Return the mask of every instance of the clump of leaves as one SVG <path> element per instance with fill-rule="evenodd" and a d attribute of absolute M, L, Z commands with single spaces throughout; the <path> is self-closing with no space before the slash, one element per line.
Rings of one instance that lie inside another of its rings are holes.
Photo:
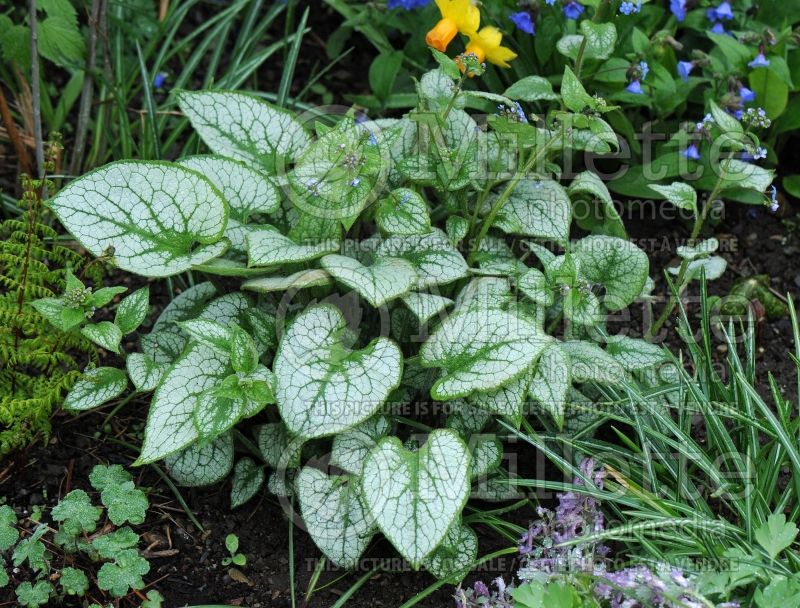
<path fill-rule="evenodd" d="M 420 78 L 417 107 L 402 118 L 367 122 L 351 113 L 314 122 L 312 131 L 292 114 L 242 92 L 177 91 L 177 102 L 213 154 L 166 162 L 121 161 L 102 167 L 67 185 L 49 204 L 73 236 L 97 256 L 114 246 L 114 265 L 153 278 L 193 271 L 241 282 L 241 288 L 220 294 L 212 281 L 199 282 L 176 297 L 162 312 L 125 365 L 137 392 L 153 392 L 139 463 L 161 460 L 180 485 L 199 486 L 221 482 L 233 470 L 232 503 L 240 506 L 265 486 L 280 497 L 295 495 L 311 537 L 327 557 L 340 566 L 353 567 L 376 533 L 383 533 L 414 568 L 425 567 L 439 577 L 460 578 L 477 555 L 477 538 L 460 516 L 469 497 L 503 501 L 518 496 L 502 466 L 501 431 L 531 416 L 549 430 L 569 432 L 569 404 L 590 402 L 600 385 L 615 385 L 663 361 L 662 350 L 642 340 L 606 334 L 605 314 L 625 309 L 644 291 L 649 271 L 647 255 L 626 239 L 606 186 L 590 171 L 562 180 L 561 157 L 579 151 L 610 152 L 618 142 L 604 115 L 615 108 L 588 94 L 568 68 L 560 91 L 565 107 L 535 121 L 517 110 L 498 113 L 481 126 L 464 108 L 485 98 L 462 88 L 465 80 L 454 62 L 438 54 L 441 68 Z M 588 196 L 600 201 L 604 218 L 592 235 L 571 240 L 573 202 Z M 90 407 L 106 401 L 102 380 L 80 397 Z M 331 468 L 315 466 L 319 455 L 329 451 Z M 492 102 L 518 108 L 509 98 L 492 96 Z M 246 453 L 234 467 L 236 444 Z"/>
<path fill-rule="evenodd" d="M 90 580 L 97 580 L 97 587 L 114 598 L 120 598 L 135 590 L 144 588 L 143 576 L 147 574 L 150 566 L 138 551 L 139 536 L 126 523 L 143 524 L 148 504 L 145 492 L 135 487 L 131 475 L 119 465 L 96 465 L 90 476 L 92 487 L 100 493 L 100 506 L 95 504 L 88 493 L 79 489 L 70 491 L 51 509 L 52 527 L 38 521 L 32 530 L 19 526 L 15 511 L 8 505 L 0 505 L 0 553 L 10 552 L 16 596 L 20 604 L 27 607 L 43 606 L 68 596 L 85 597 L 90 588 Z M 159 593 L 152 590 L 147 596 L 150 608 L 158 608 L 162 599 Z M 6 587 L 12 580 L 4 566 L 0 571 L 0 587 Z M 30 573 L 27 580 L 22 580 L 26 571 Z"/>

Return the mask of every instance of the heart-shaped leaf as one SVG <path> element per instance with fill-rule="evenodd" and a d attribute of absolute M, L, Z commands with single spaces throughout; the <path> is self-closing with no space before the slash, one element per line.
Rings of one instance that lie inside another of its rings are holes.
<path fill-rule="evenodd" d="M 410 262 L 415 267 L 418 277 L 417 288 L 422 289 L 435 285 L 447 284 L 466 276 L 468 268 L 466 262 L 459 252 L 454 248 L 445 234 L 438 229 L 424 235 L 392 236 L 381 243 L 378 249 L 379 256 L 400 257 Z"/>
<path fill-rule="evenodd" d="M 273 106 L 254 96 L 238 92 L 218 91 L 177 91 L 177 97 L 180 108 L 189 119 L 198 134 L 213 152 L 242 161 L 255 167 L 262 167 L 271 172 L 283 168 L 285 162 L 290 162 L 309 144 L 309 136 L 301 124 L 287 111 Z"/>
<path fill-rule="evenodd" d="M 259 466 L 250 458 L 244 457 L 237 462 L 234 468 L 231 491 L 231 507 L 236 508 L 244 504 L 256 495 L 258 491 L 263 485 L 265 478 L 265 474 L 263 466 Z"/>
<path fill-rule="evenodd" d="M 360 495 L 358 480 L 344 476 L 332 477 L 317 469 L 305 466 L 298 475 L 295 484 L 304 522 L 314 542 L 333 563 L 344 568 L 354 568 L 375 532 L 375 524 Z"/>
<path fill-rule="evenodd" d="M 289 263 L 305 262 L 339 250 L 339 244 L 335 241 L 331 240 L 310 244 L 298 244 L 272 227 L 262 227 L 262 229 L 248 233 L 246 237 L 250 266 L 272 266 Z"/>
<path fill-rule="evenodd" d="M 423 365 L 444 368 L 445 375 L 434 384 L 430 394 L 437 400 L 444 400 L 467 396 L 474 391 L 489 391 L 500 387 L 524 373 L 551 339 L 531 320 L 502 310 L 474 308 L 463 311 L 458 310 L 447 318 L 422 346 L 420 354 Z"/>
<path fill-rule="evenodd" d="M 401 554 L 416 568 L 441 543 L 450 526 L 460 513 L 469 495 L 469 451 L 456 432 L 448 429 L 439 429 L 432 432 L 423 446 L 413 452 L 405 449 L 396 437 L 383 438 L 365 461 L 362 478 L 362 490 L 365 501 L 379 528 Z"/>
<path fill-rule="evenodd" d="M 516 185 L 495 219 L 495 226 L 507 233 L 550 239 L 559 242 L 564 242 L 568 239 L 572 208 L 571 202 L 564 188 L 553 180 L 545 179 L 541 180 L 523 179 Z"/>
<path fill-rule="evenodd" d="M 379 201 L 375 217 L 377 224 L 383 232 L 398 235 L 411 235 L 428 233 L 431 229 L 431 222 L 425 200 L 416 192 L 407 188 L 399 188 L 394 190 L 386 197 Z"/>
<path fill-rule="evenodd" d="M 76 382 L 66 396 L 63 405 L 65 409 L 76 411 L 88 410 L 104 404 L 122 394 L 127 387 L 127 378 L 124 371 L 116 368 L 106 367 L 99 367 L 87 371 L 82 378 Z"/>
<path fill-rule="evenodd" d="M 137 463 L 141 464 L 155 461 L 184 448 L 199 438 L 193 419 L 198 396 L 206 390 L 218 385 L 231 371 L 228 354 L 199 343 L 193 343 L 167 372 L 153 397 L 147 419 L 143 444 Z"/>
<path fill-rule="evenodd" d="M 126 366 L 128 374 L 137 391 L 142 392 L 146 392 L 154 390 L 162 378 L 168 367 L 167 363 L 157 363 L 150 357 L 142 353 L 130 353 L 126 361 Z"/>
<path fill-rule="evenodd" d="M 351 427 L 368 418 L 383 404 L 391 391 L 399 385 L 402 372 L 402 353 L 394 342 L 386 338 L 378 338 L 361 350 L 351 351 L 345 347 L 343 340 L 347 327 L 344 316 L 336 307 L 326 304 L 308 308 L 290 324 L 280 342 L 273 366 L 277 384 L 276 396 L 282 418 L 292 433 L 308 438 L 331 435 Z"/>
<path fill-rule="evenodd" d="M 593 235 L 576 242 L 573 252 L 580 264 L 580 271 L 589 281 L 603 285 L 606 291 L 603 303 L 608 310 L 619 310 L 632 303 L 641 292 L 648 277 L 649 261 L 646 254 L 634 244 L 629 241 L 619 238 L 599 235 Z"/>
<path fill-rule="evenodd" d="M 234 454 L 232 433 L 225 433 L 212 442 L 204 443 L 194 443 L 184 450 L 168 455 L 165 459 L 165 466 L 172 477 L 182 486 L 195 487 L 211 485 L 220 481 L 226 477 L 232 468 Z"/>
<path fill-rule="evenodd" d="M 470 567 L 477 558 L 478 546 L 478 537 L 472 529 L 456 521 L 450 527 L 444 539 L 437 549 L 423 561 L 425 566 L 437 579 L 446 579 L 453 584 L 460 582 L 469 572 Z"/>
<path fill-rule="evenodd" d="M 120 161 L 101 167 L 71 182 L 50 201 L 49 205 L 69 232 L 96 257 L 113 253 L 112 262 L 121 269 L 146 276 L 159 277 L 177 274 L 222 254 L 228 245 L 222 238 L 228 218 L 227 205 L 217 189 L 199 173 L 174 164 L 151 161 Z"/>
<path fill-rule="evenodd" d="M 331 464 L 354 475 L 361 475 L 363 464 L 370 451 L 375 447 L 378 440 L 389 433 L 391 424 L 385 416 L 376 416 L 334 437 L 331 452 Z"/>
<path fill-rule="evenodd" d="M 374 307 L 379 307 L 389 301 L 406 294 L 415 284 L 417 280 L 416 271 L 411 263 L 401 258 L 383 257 L 378 259 L 370 266 L 364 266 L 359 261 L 349 257 L 336 254 L 324 256 L 320 263 L 324 269 L 339 281 L 356 291 Z"/>

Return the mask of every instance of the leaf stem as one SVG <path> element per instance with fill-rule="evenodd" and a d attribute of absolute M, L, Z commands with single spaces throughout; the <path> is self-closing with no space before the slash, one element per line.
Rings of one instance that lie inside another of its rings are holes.
<path fill-rule="evenodd" d="M 475 255 L 479 250 L 482 241 L 493 224 L 496 217 L 511 195 L 516 187 L 522 179 L 531 169 L 539 164 L 546 155 L 553 143 L 561 137 L 563 130 L 563 125 L 557 129 L 555 134 L 534 154 L 530 158 L 525 164 L 522 169 L 517 171 L 508 183 L 503 191 L 497 199 L 484 219 L 482 223 L 481 228 L 472 246 L 468 259 L 468 264 L 473 263 Z"/>
<path fill-rule="evenodd" d="M 689 260 L 685 257 L 681 263 L 675 283 L 676 289 L 671 295 L 665 308 L 660 315 L 647 332 L 646 338 L 651 338 L 655 336 L 672 313 L 677 303 L 677 299 L 685 288 L 685 284 L 686 274 L 688 270 Z M 690 243 L 697 239 L 712 207 L 714 202 L 721 192 L 726 175 L 721 162 L 719 176 L 715 185 L 702 207 L 700 214 L 695 216 L 695 222 L 690 237 Z M 729 153 L 725 161 L 732 159 L 733 153 Z"/>

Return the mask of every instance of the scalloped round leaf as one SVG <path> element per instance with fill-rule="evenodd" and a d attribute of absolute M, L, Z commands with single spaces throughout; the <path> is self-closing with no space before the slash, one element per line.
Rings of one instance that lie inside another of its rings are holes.
<path fill-rule="evenodd" d="M 521 375 L 535 360 L 544 347 L 552 340 L 531 321 L 502 310 L 473 308 L 465 311 L 458 310 L 444 321 L 421 347 L 420 355 L 423 366 L 444 368 L 445 375 L 436 382 L 430 391 L 434 399 L 444 400 L 467 396 L 474 391 L 490 391 L 498 388 Z"/>
<path fill-rule="evenodd" d="M 220 91 L 183 91 L 176 91 L 179 107 L 189 119 L 197 133 L 213 152 L 236 159 L 271 172 L 283 167 L 284 163 L 290 163 L 308 146 L 310 139 L 308 133 L 290 112 L 274 106 L 254 96 L 238 92 Z"/>
<path fill-rule="evenodd" d="M 160 277 L 174 275 L 221 255 L 229 244 L 222 239 L 228 218 L 227 205 L 217 189 L 201 175 L 184 167 L 164 162 L 150 161 L 118 161 L 92 171 L 73 181 L 61 190 L 48 204 L 68 231 L 92 254 L 99 257 L 113 249 L 113 263 L 121 269 L 145 276 Z"/>
<path fill-rule="evenodd" d="M 391 428 L 391 422 L 384 416 L 376 416 L 358 425 L 335 436 L 332 445 L 330 458 L 331 464 L 353 475 L 361 475 L 363 464 L 372 449 L 377 445 L 377 441 L 388 434 Z"/>
<path fill-rule="evenodd" d="M 567 391 L 571 386 L 570 357 L 558 344 L 554 343 L 547 347 L 540 356 L 528 388 L 529 395 L 538 402 L 544 410 L 548 412 L 560 429 L 563 425 Z"/>
<path fill-rule="evenodd" d="M 361 350 L 349 351 L 343 343 L 347 327 L 346 321 L 340 310 L 333 306 L 325 304 L 306 309 L 290 324 L 281 339 L 273 366 L 277 384 L 276 395 L 281 415 L 290 432 L 308 438 L 332 435 L 360 423 L 376 412 L 401 381 L 403 357 L 399 347 L 388 338 L 378 338 Z"/>
<path fill-rule="evenodd" d="M 124 370 L 110 367 L 98 367 L 87 371 L 73 386 L 67 394 L 64 400 L 63 407 L 68 410 L 81 411 L 98 407 L 121 395 L 127 387 L 127 377 Z"/>
<path fill-rule="evenodd" d="M 424 566 L 438 579 L 447 579 L 450 584 L 457 584 L 468 574 L 473 562 L 477 559 L 478 547 L 478 537 L 472 529 L 456 521 L 450 527 L 444 539 L 437 549 L 423 561 Z"/>
<path fill-rule="evenodd" d="M 331 561 L 338 566 L 349 569 L 355 568 L 360 558 L 376 531 L 375 523 L 361 497 L 357 478 L 339 477 L 329 476 L 320 470 L 307 466 L 302 469 L 296 478 L 295 486 L 301 509 L 303 520 L 314 542 Z"/>
<path fill-rule="evenodd" d="M 145 428 L 144 439 L 137 465 L 155 461 L 184 448 L 199 438 L 194 422 L 194 412 L 198 397 L 203 392 L 220 384 L 231 372 L 228 354 L 199 343 L 192 343 L 164 376 L 152 399 Z"/>
<path fill-rule="evenodd" d="M 431 229 L 431 222 L 425 200 L 416 192 L 408 188 L 399 188 L 394 190 L 378 202 L 375 217 L 376 223 L 383 232 L 396 235 L 411 235 L 428 233 Z"/>
<path fill-rule="evenodd" d="M 466 276 L 468 268 L 467 264 L 463 257 L 452 245 L 445 234 L 439 230 L 434 230 L 426 235 L 393 236 L 383 241 L 378 248 L 378 256 L 400 257 L 410 262 L 416 270 L 418 275 L 417 288 L 421 290 L 434 285 L 448 284 Z"/>
<path fill-rule="evenodd" d="M 306 262 L 339 250 L 339 243 L 333 240 L 322 241 L 318 243 L 298 244 L 288 237 L 280 233 L 277 229 L 266 226 L 247 233 L 246 240 L 250 266 L 273 266 L 290 263 Z"/>
<path fill-rule="evenodd" d="M 165 467 L 170 475 L 179 485 L 189 487 L 198 487 L 212 485 L 221 481 L 226 477 L 233 467 L 234 451 L 233 438 L 231 433 L 227 433 L 210 442 L 204 443 L 194 443 L 184 450 L 168 455 L 164 461 Z"/>
<path fill-rule="evenodd" d="M 220 192 L 229 205 L 230 217 L 246 224 L 251 216 L 259 213 L 268 214 L 277 210 L 281 201 L 277 186 L 265 175 L 242 162 L 221 156 L 213 155 L 198 155 L 182 159 L 177 164 L 196 171 L 206 177 Z"/>
<path fill-rule="evenodd" d="M 523 179 L 516 186 L 496 217 L 494 226 L 507 233 L 537 237 L 563 243 L 569 238 L 572 208 L 571 202 L 564 188 L 554 180 L 546 179 L 541 180 Z M 493 204 L 494 199 L 489 199 L 489 205 Z"/>
<path fill-rule="evenodd" d="M 357 292 L 376 308 L 409 292 L 417 281 L 417 276 L 414 266 L 406 260 L 401 258 L 384 257 L 378 258 L 371 266 L 365 266 L 353 258 L 336 254 L 324 256 L 320 262 L 321 266 L 332 276 Z"/>
<path fill-rule="evenodd" d="M 236 508 L 244 504 L 254 497 L 263 485 L 265 480 L 265 476 L 264 467 L 257 465 L 250 457 L 243 457 L 236 464 L 234 468 L 230 498 L 231 500 L 231 508 Z"/>
<path fill-rule="evenodd" d="M 416 451 L 406 450 L 395 436 L 381 439 L 364 464 L 362 479 L 362 494 L 379 528 L 399 552 L 416 568 L 442 541 L 451 525 L 459 515 L 469 495 L 469 450 L 456 432 L 448 429 L 437 429 L 429 435 L 426 442 Z"/>
<path fill-rule="evenodd" d="M 150 357 L 142 353 L 132 353 L 128 355 L 126 362 L 126 368 L 131 381 L 138 392 L 145 392 L 154 391 L 169 366 L 164 363 L 157 363 Z"/>
<path fill-rule="evenodd" d="M 634 301 L 640 294 L 648 277 L 649 269 L 649 261 L 646 254 L 633 243 L 619 238 L 601 235 L 593 235 L 582 239 L 575 244 L 573 252 L 580 264 L 580 271 L 590 282 L 602 284 L 605 288 L 604 307 L 609 310 L 620 310 Z"/>

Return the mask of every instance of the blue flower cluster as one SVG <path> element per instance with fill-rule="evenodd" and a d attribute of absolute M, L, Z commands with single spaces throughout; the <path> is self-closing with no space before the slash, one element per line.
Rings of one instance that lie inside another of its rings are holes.
<path fill-rule="evenodd" d="M 638 65 L 633 68 L 629 73 L 632 73 L 632 79 L 626 88 L 627 91 L 634 94 L 643 94 L 643 90 L 641 84 L 641 80 L 644 80 L 647 76 L 649 72 L 649 65 L 644 61 L 640 61 Z"/>
<path fill-rule="evenodd" d="M 387 7 L 390 9 L 401 9 L 409 11 L 425 7 L 429 4 L 431 0 L 387 0 Z"/>
<path fill-rule="evenodd" d="M 733 20 L 734 16 L 730 3 L 726 0 L 725 0 L 715 8 L 709 8 L 706 13 L 707 17 L 712 23 L 711 32 L 719 34 L 725 34 L 729 33 L 724 29 L 723 21 Z"/>

